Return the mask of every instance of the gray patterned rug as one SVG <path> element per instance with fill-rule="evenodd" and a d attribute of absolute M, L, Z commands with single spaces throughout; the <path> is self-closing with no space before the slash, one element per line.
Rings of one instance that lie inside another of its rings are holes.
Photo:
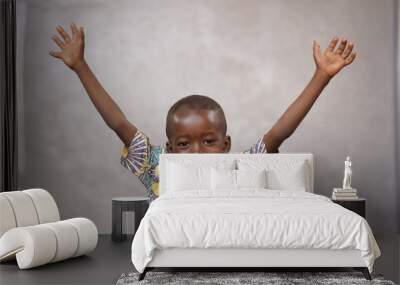
<path fill-rule="evenodd" d="M 372 281 L 366 280 L 361 272 L 164 272 L 150 271 L 142 281 L 138 281 L 139 273 L 123 273 L 118 280 L 116 285 L 151 284 L 163 285 L 164 284 L 180 285 L 189 284 L 211 284 L 215 285 L 220 284 L 226 285 L 239 284 L 280 284 L 284 285 L 299 284 L 327 284 L 331 285 L 336 284 L 340 285 L 351 284 L 379 284 L 396 285 L 392 281 L 384 280 L 383 276 L 379 274 L 371 274 Z"/>

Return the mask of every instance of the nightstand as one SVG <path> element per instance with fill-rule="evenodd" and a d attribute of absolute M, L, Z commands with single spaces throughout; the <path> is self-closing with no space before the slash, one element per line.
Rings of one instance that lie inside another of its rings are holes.
<path fill-rule="evenodd" d="M 135 233 L 141 220 L 145 214 L 149 206 L 149 197 L 113 197 L 112 200 L 112 241 L 122 241 L 126 239 L 126 234 L 122 233 L 122 215 L 124 211 L 131 211 L 135 212 Z"/>
<path fill-rule="evenodd" d="M 366 199 L 362 198 L 356 198 L 358 199 L 350 200 L 340 200 L 332 199 L 333 202 L 338 204 L 349 210 L 350 210 L 358 214 L 364 218 L 366 218 Z"/>

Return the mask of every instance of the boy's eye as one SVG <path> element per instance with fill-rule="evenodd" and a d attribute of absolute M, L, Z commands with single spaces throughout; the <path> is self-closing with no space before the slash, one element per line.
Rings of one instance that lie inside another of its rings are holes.
<path fill-rule="evenodd" d="M 215 142 L 215 140 L 211 139 L 207 140 L 205 140 L 205 144 L 211 144 Z"/>
<path fill-rule="evenodd" d="M 186 147 L 188 144 L 188 142 L 179 142 L 177 145 L 181 147 Z"/>

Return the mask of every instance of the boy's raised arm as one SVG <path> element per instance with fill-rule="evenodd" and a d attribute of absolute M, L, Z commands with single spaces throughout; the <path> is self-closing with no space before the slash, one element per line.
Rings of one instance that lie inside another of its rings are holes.
<path fill-rule="evenodd" d="M 108 126 L 115 131 L 124 144 L 128 147 L 137 130 L 137 128 L 127 120 L 125 116 L 118 106 L 108 94 L 94 75 L 84 58 L 84 34 L 83 27 L 77 28 L 74 23 L 71 24 L 72 38 L 60 25 L 56 28 L 61 37 L 55 34 L 52 38 L 54 42 L 58 45 L 61 51 L 50 51 L 49 54 L 54 57 L 60 59 L 77 74 L 80 79 L 92 102 Z"/>
<path fill-rule="evenodd" d="M 292 134 L 308 112 L 324 88 L 329 82 L 343 67 L 352 63 L 356 57 L 356 53 L 352 52 L 354 45 L 345 39 L 341 40 L 338 46 L 339 38 L 333 38 L 329 45 L 322 54 L 318 43 L 314 40 L 313 47 L 313 53 L 316 69 L 314 74 L 311 80 L 300 95 L 296 99 L 287 109 L 271 129 L 264 135 L 263 140 L 268 152 L 277 152 L 280 145 Z"/>

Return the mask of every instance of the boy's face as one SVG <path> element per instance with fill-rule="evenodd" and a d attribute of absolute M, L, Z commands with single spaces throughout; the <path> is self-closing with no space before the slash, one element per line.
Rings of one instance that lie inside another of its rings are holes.
<path fill-rule="evenodd" d="M 221 116 L 218 112 L 211 110 L 197 110 L 186 108 L 181 108 L 174 113 L 171 125 L 171 136 L 166 145 L 168 153 L 226 153 L 230 151 L 231 143 L 229 136 L 224 136 Z"/>

